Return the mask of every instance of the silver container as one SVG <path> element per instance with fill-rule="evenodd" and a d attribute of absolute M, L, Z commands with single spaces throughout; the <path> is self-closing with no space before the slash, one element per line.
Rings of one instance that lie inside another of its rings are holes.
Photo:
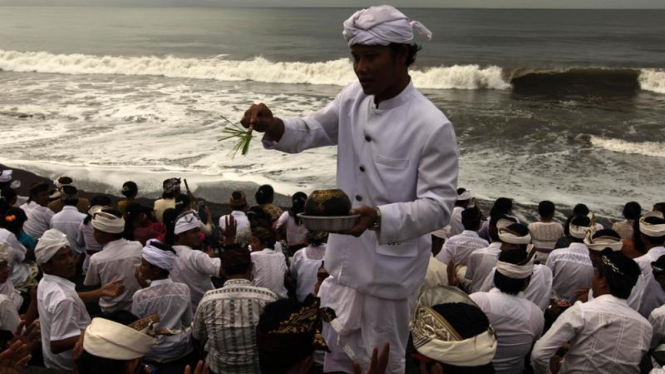
<path fill-rule="evenodd" d="M 302 220 L 306 228 L 311 231 L 336 232 L 345 231 L 354 227 L 360 216 L 359 214 L 346 216 L 310 216 L 300 213 L 298 215 Z"/>

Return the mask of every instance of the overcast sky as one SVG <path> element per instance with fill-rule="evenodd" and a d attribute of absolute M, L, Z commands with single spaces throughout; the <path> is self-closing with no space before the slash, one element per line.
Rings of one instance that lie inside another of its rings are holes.
<path fill-rule="evenodd" d="M 350 7 L 357 8 L 381 4 L 386 1 L 366 0 L 0 0 L 0 5 L 68 5 L 119 6 L 209 6 L 262 7 L 266 6 L 275 7 Z M 605 8 L 616 9 L 665 9 L 665 0 L 394 0 L 388 3 L 400 7 L 489 8 L 584 8 L 601 9 Z"/>

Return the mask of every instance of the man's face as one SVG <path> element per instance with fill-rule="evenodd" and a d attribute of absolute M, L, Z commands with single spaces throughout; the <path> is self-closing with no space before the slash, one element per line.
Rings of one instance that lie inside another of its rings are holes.
<path fill-rule="evenodd" d="M 34 194 L 33 199 L 34 202 L 42 206 L 46 206 L 48 205 L 50 200 L 48 191 L 45 191 Z"/>
<path fill-rule="evenodd" d="M 69 278 L 73 278 L 76 274 L 76 258 L 71 250 L 68 246 L 59 250 L 51 259 L 46 265 L 45 269 L 46 269 L 48 273 L 54 275 L 69 279 Z"/>
<path fill-rule="evenodd" d="M 9 266 L 7 262 L 5 261 L 0 261 L 0 284 L 3 284 L 7 282 L 9 275 Z"/>
<path fill-rule="evenodd" d="M 140 273 L 142 278 L 146 280 L 152 280 L 152 268 L 153 268 L 146 260 L 142 258 L 141 264 L 139 268 Z"/>
<path fill-rule="evenodd" d="M 194 248 L 200 248 L 202 243 L 200 236 L 200 228 L 195 228 L 179 235 L 179 244 L 184 245 Z"/>
<path fill-rule="evenodd" d="M 377 46 L 355 45 L 350 48 L 354 63 L 354 71 L 358 78 L 363 90 L 366 95 L 371 95 L 378 96 L 391 88 L 396 83 L 400 66 L 404 67 L 404 63 L 386 46 Z"/>

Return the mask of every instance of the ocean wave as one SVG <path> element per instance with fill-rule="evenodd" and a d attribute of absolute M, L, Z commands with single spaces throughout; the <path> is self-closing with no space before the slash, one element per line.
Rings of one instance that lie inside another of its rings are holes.
<path fill-rule="evenodd" d="M 619 139 L 611 139 L 593 136 L 591 136 L 590 141 L 593 146 L 614 152 L 628 154 L 636 154 L 653 157 L 661 157 L 665 158 L 665 144 L 658 142 L 631 142 Z"/>
<path fill-rule="evenodd" d="M 662 94 L 665 94 L 665 71 L 656 70 L 652 69 L 644 69 L 641 73 L 639 79 L 640 84 L 642 89 Z"/>
<path fill-rule="evenodd" d="M 204 59 L 167 57 L 163 58 L 147 56 L 132 57 L 116 56 L 99 56 L 76 54 L 53 54 L 45 52 L 21 52 L 0 50 L 0 69 L 7 71 L 71 74 L 147 75 L 180 78 L 211 79 L 223 81 L 250 81 L 274 83 L 325 85 L 335 85 L 344 86 L 356 80 L 350 59 L 342 59 L 325 62 L 306 63 L 300 62 L 273 62 L 261 57 L 245 61 L 228 60 L 217 57 Z M 507 89 L 511 86 L 501 78 L 502 69 L 493 65 L 484 69 L 477 65 L 456 66 L 448 67 L 436 67 L 413 71 L 413 79 L 417 87 L 425 89 Z"/>

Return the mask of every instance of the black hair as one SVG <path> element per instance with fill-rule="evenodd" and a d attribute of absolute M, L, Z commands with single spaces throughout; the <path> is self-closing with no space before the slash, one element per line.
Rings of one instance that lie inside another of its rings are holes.
<path fill-rule="evenodd" d="M 546 200 L 545 201 L 541 201 L 538 206 L 538 212 L 541 217 L 549 218 L 553 216 L 556 208 L 553 202 Z"/>
<path fill-rule="evenodd" d="M 408 51 L 407 58 L 405 62 L 406 66 L 409 67 L 415 63 L 417 54 L 423 49 L 422 45 L 416 44 L 417 43 L 408 44 L 394 43 L 390 43 L 388 46 L 392 53 L 397 54 L 401 52 L 403 47 L 407 47 Z"/>
<path fill-rule="evenodd" d="M 477 206 L 473 206 L 475 207 L 465 209 L 462 213 L 462 224 L 465 230 L 476 231 L 481 226 L 482 215 L 480 211 Z"/>
<path fill-rule="evenodd" d="M 310 342 L 307 346 L 303 345 L 296 347 L 286 347 L 282 350 L 276 350 L 263 346 L 263 339 L 258 338 L 257 341 L 257 346 L 259 353 L 259 360 L 260 372 L 263 374 L 285 374 L 294 366 L 299 362 L 311 355 L 314 351 L 314 347 Z M 259 335 L 268 335 L 270 331 L 278 329 L 281 323 L 288 320 L 291 315 L 300 310 L 302 304 L 294 299 L 282 299 L 266 305 L 260 317 L 256 330 Z M 313 342 L 315 333 L 313 329 L 311 332 L 311 339 L 303 339 L 302 341 Z"/>
<path fill-rule="evenodd" d="M 311 246 L 316 247 L 321 246 L 322 244 L 327 242 L 328 236 L 326 234 L 324 238 L 319 237 L 319 232 L 313 231 L 308 231 L 306 235 L 307 241 Z"/>
<path fill-rule="evenodd" d="M 652 237 L 645 234 L 642 234 L 646 242 L 653 245 L 662 245 L 665 241 L 665 236 L 656 237 Z M 658 217 L 646 217 L 645 222 L 652 224 L 658 225 L 665 224 L 665 219 Z"/>
<path fill-rule="evenodd" d="M 463 303 L 451 303 L 447 304 L 433 305 L 432 309 L 442 316 L 458 333 L 464 339 L 469 339 L 484 333 L 489 329 L 490 325 L 489 319 L 481 309 L 476 306 Z M 470 367 L 464 367 L 447 364 L 440 362 L 443 367 L 446 374 L 494 374 L 493 364 L 491 362 L 485 365 Z"/>
<path fill-rule="evenodd" d="M 272 223 L 272 218 L 264 209 L 259 206 L 254 206 L 248 209 L 246 214 L 250 223 L 251 230 L 258 227 L 262 227 L 270 229 L 272 226 L 271 221 Z"/>
<path fill-rule="evenodd" d="M 640 227 L 639 220 L 635 220 L 634 222 L 633 220 L 633 235 L 632 237 L 633 243 L 635 250 L 642 254 L 646 254 L 646 249 L 644 241 L 642 239 L 642 235 L 640 231 Z"/>
<path fill-rule="evenodd" d="M 231 195 L 231 199 L 237 201 L 241 200 L 243 197 L 243 193 L 240 191 L 233 191 Z M 231 205 L 231 208 L 236 209 L 240 209 L 244 208 L 247 204 L 246 201 L 244 204 L 240 205 Z"/>
<path fill-rule="evenodd" d="M 632 201 L 634 202 L 629 202 L 625 204 L 622 214 L 628 220 L 639 220 L 641 213 L 642 209 L 640 204 L 636 202 Z"/>
<path fill-rule="evenodd" d="M 463 206 L 469 202 L 469 200 L 456 200 L 454 204 L 456 206 Z M 467 191 L 465 188 L 458 188 L 457 190 L 457 194 L 458 196 L 462 194 Z"/>
<path fill-rule="evenodd" d="M 513 232 L 519 236 L 526 236 L 530 234 L 528 227 L 526 225 L 519 223 L 514 223 L 510 225 L 505 228 Z M 526 253 L 526 252 L 528 245 L 526 244 L 520 244 L 515 246 L 519 247 L 518 248 Z"/>
<path fill-rule="evenodd" d="M 17 193 L 13 189 L 9 187 L 1 188 L 0 195 L 0 215 L 2 215 L 10 208 L 12 203 L 17 197 Z"/>
<path fill-rule="evenodd" d="M 272 203 L 274 200 L 274 190 L 272 186 L 270 185 L 263 185 L 258 188 L 258 189 L 255 195 L 255 199 L 258 205 L 268 204 Z"/>
<path fill-rule="evenodd" d="M 64 195 L 74 195 L 78 194 L 78 190 L 73 186 L 64 186 L 60 189 L 62 189 L 61 193 Z M 77 198 L 73 199 L 64 199 L 63 201 L 63 205 L 76 206 L 80 200 Z"/>
<path fill-rule="evenodd" d="M 501 292 L 512 295 L 516 295 L 524 289 L 526 279 L 518 279 L 510 278 L 495 270 L 494 277 L 494 284 Z M 523 262 L 527 259 L 527 252 L 522 249 L 512 249 L 500 252 L 499 257 L 499 261 L 514 264 L 519 264 Z M 513 227 L 514 225 L 509 226 Z"/>
<path fill-rule="evenodd" d="M 585 216 L 576 216 L 571 220 L 570 224 L 574 226 L 585 227 L 590 227 L 591 221 L 589 217 Z"/>
<path fill-rule="evenodd" d="M 513 204 L 512 200 L 504 197 L 499 197 L 494 203 L 490 211 L 490 215 L 494 215 L 501 214 L 507 215 L 511 213 Z"/>
<path fill-rule="evenodd" d="M 577 204 L 573 209 L 573 214 L 576 216 L 585 216 L 589 214 L 590 212 L 589 208 L 584 204 Z"/>
<path fill-rule="evenodd" d="M 251 264 L 252 263 L 246 263 L 248 264 L 244 264 L 226 267 L 222 268 L 227 276 L 231 276 L 242 275 L 247 273 Z"/>
<path fill-rule="evenodd" d="M 18 239 L 24 224 L 28 219 L 25 211 L 20 208 L 14 207 L 9 207 L 4 214 L 0 215 L 0 225 L 6 229 L 14 234 Z M 7 221 L 7 217 L 11 217 L 15 217 L 12 219 Z"/>
<path fill-rule="evenodd" d="M 301 225 L 301 221 L 297 214 L 303 213 L 305 208 L 305 203 L 307 199 L 307 195 L 303 192 L 296 192 L 292 197 L 292 206 L 289 210 L 289 216 L 293 217 L 297 225 Z"/>
<path fill-rule="evenodd" d="M 122 195 L 123 195 L 128 198 L 134 196 L 138 195 L 138 187 L 136 183 L 132 181 L 128 181 L 123 184 L 123 188 L 121 191 Z"/>
<path fill-rule="evenodd" d="M 179 214 L 177 212 L 174 208 L 169 208 L 164 211 L 163 216 L 163 223 L 165 227 L 166 231 L 165 238 L 165 243 L 172 246 L 175 242 L 175 232 L 174 234 L 176 220 Z"/>
<path fill-rule="evenodd" d="M 29 192 L 30 198 L 29 196 L 29 201 L 32 201 L 32 197 L 37 194 L 50 191 L 49 190 L 49 184 L 45 182 L 38 182 L 31 184 Z"/>
<path fill-rule="evenodd" d="M 653 205 L 653 211 L 659 211 L 663 213 L 665 213 L 665 202 L 660 202 Z"/>
<path fill-rule="evenodd" d="M 141 214 L 145 213 L 146 209 L 139 203 L 131 203 L 126 207 L 125 214 L 126 217 L 125 222 L 125 228 L 123 237 L 128 240 L 133 241 L 134 239 L 134 228 L 133 223 Z"/>
<path fill-rule="evenodd" d="M 184 211 L 188 210 L 190 206 L 191 200 L 186 194 L 179 194 L 175 199 L 175 210 L 177 211 L 178 215 L 182 214 Z"/>
<path fill-rule="evenodd" d="M 635 286 L 641 273 L 640 268 L 635 261 L 627 257 L 621 252 L 614 252 L 610 249 L 606 249 L 601 252 L 601 256 L 605 257 L 611 261 L 612 265 L 608 265 L 601 261 L 597 268 L 599 277 L 606 279 L 612 295 L 621 299 L 628 299 L 634 286 Z"/>

